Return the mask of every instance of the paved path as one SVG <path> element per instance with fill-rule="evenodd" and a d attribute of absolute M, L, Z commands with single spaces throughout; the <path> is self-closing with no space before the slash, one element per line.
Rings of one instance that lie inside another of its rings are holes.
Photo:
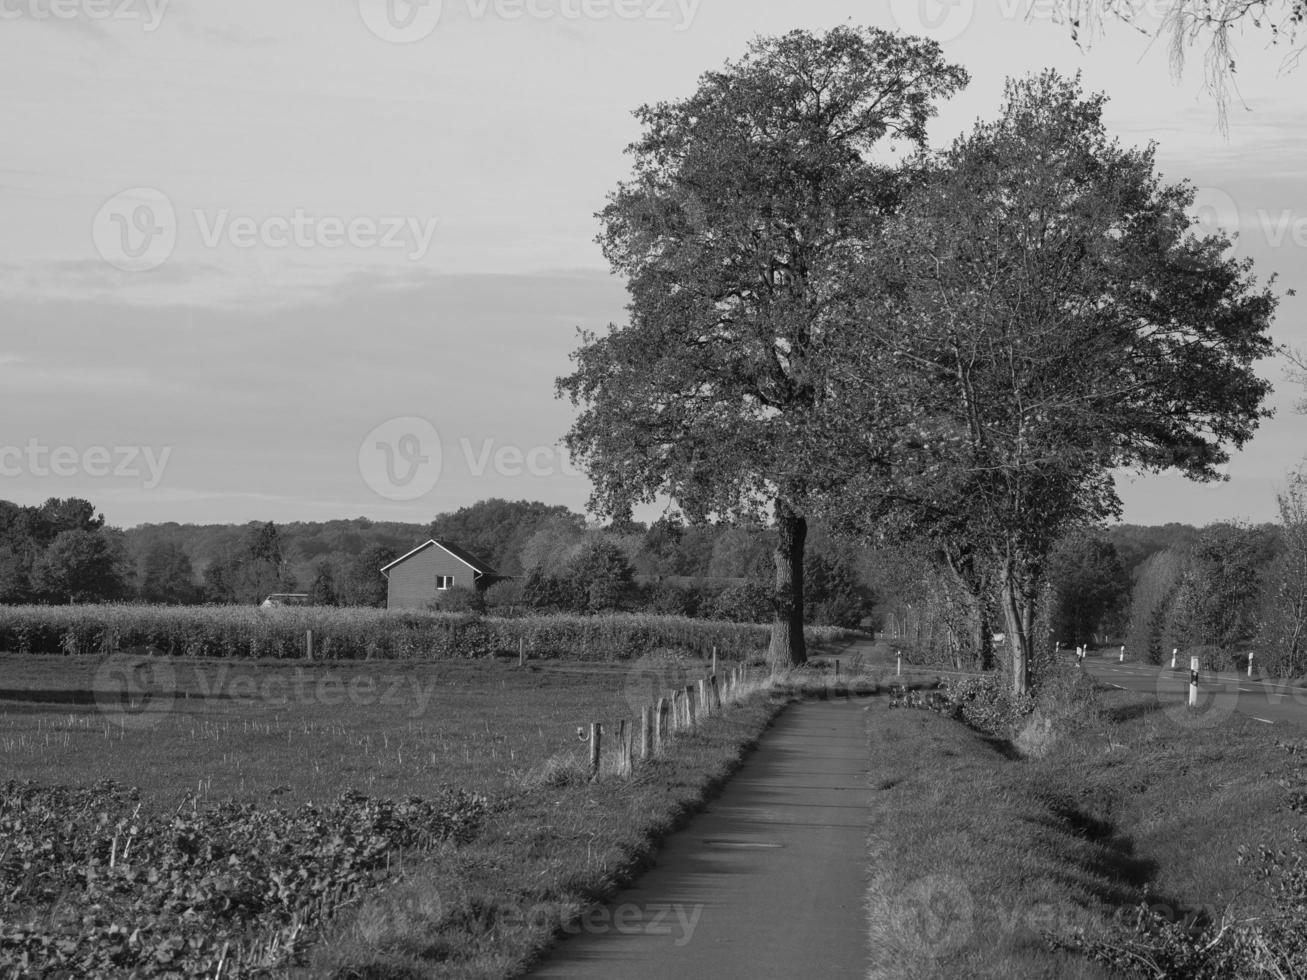
<path fill-rule="evenodd" d="M 1307 725 L 1307 688 L 1293 682 L 1267 679 L 1228 672 L 1217 674 L 1200 672 L 1200 715 L 1211 714 L 1214 720 L 1237 712 L 1266 724 Z M 1161 667 L 1128 660 L 1124 663 L 1092 655 L 1085 659 L 1085 668 L 1100 681 L 1123 690 L 1156 694 L 1167 705 L 1187 703 L 1189 683 L 1188 657 L 1179 658 L 1180 670 L 1172 670 L 1168 662 Z M 1069 662 L 1075 663 L 1075 656 L 1071 653 Z"/>
<path fill-rule="evenodd" d="M 802 702 L 789 706 L 717 798 L 684 829 L 668 839 L 654 867 L 604 909 L 582 922 L 580 934 L 564 940 L 530 977 L 557 980 L 635 980 L 673 978 L 689 980 L 791 980 L 816 976 L 826 980 L 862 980 L 866 971 L 864 899 L 869 796 L 865 701 Z"/>

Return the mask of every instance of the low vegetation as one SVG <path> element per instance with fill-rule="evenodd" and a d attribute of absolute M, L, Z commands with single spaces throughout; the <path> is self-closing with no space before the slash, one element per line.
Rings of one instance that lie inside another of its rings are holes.
<path fill-rule="evenodd" d="M 81 606 L 0 606 L 0 652 L 81 655 L 137 654 L 197 658 L 298 659 L 306 655 L 306 632 L 313 630 L 315 655 L 322 659 L 477 659 L 503 655 L 590 661 L 623 661 L 666 648 L 704 655 L 716 648 L 721 656 L 739 660 L 765 650 L 771 633 L 765 626 L 650 615 L 487 617 L 478 615 L 333 608 L 179 607 L 102 604 Z M 809 635 L 816 640 L 842 635 L 839 629 L 813 627 Z"/>
<path fill-rule="evenodd" d="M 869 900 L 873 977 L 1089 978 L 1127 976 L 1160 980 L 1244 980 L 1301 976 L 1307 960 L 1302 924 L 1307 918 L 1305 743 L 1237 715 L 1206 727 L 1191 725 L 1155 697 L 1100 690 L 1087 699 L 1071 680 L 1060 698 L 1046 693 L 1038 705 L 1010 715 L 972 688 L 899 696 L 899 703 L 936 710 L 873 712 L 870 718 L 875 785 Z"/>
<path fill-rule="evenodd" d="M 296 963 L 323 920 L 390 876 L 391 863 L 402 854 L 426 851 L 445 840 L 464 841 L 473 838 L 489 807 L 483 798 L 453 791 L 433 800 L 380 801 L 349 792 L 327 807 L 303 805 L 294 810 L 228 802 L 202 809 L 184 800 L 174 813 L 142 812 L 141 794 L 104 782 L 76 789 L 44 787 L 11 781 L 0 788 L 0 837 L 6 842 L 0 860 L 0 961 L 21 975 L 172 977 L 261 976 Z"/>

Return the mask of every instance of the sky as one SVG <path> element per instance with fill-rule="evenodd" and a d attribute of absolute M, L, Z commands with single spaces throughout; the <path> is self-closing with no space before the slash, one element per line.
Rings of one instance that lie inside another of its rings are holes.
<path fill-rule="evenodd" d="M 576 409 L 554 394 L 581 330 L 601 331 L 624 318 L 625 293 L 594 242 L 606 193 L 628 174 L 638 105 L 690 95 L 700 74 L 742 55 L 754 36 L 856 23 L 930 36 L 973 75 L 968 90 L 941 106 L 929 135 L 939 147 L 999 110 L 1004 79 L 1052 66 L 1109 95 L 1106 125 L 1128 145 L 1157 141 L 1160 171 L 1198 186 L 1198 218 L 1239 234 L 1236 250 L 1284 289 L 1307 287 L 1307 102 L 1298 95 L 1307 74 L 1283 72 L 1284 51 L 1253 32 L 1239 39 L 1239 95 L 1223 135 L 1197 59 L 1175 80 L 1164 43 L 1114 23 L 1084 51 L 1040 0 L 0 0 L 0 250 L 0 498 L 27 504 L 69 495 L 90 499 L 112 524 L 290 522 L 354 517 L 419 522 L 493 496 L 585 508 L 590 483 L 560 448 Z M 1120 475 L 1127 523 L 1273 520 L 1276 488 L 1307 451 L 1307 419 L 1292 410 L 1301 392 L 1268 360 L 1258 370 L 1276 385 L 1273 417 L 1231 462 L 1226 483 L 1196 486 L 1176 476 Z M 1304 345 L 1304 295 L 1282 301 L 1275 340 Z M 1163 0 L 1144 0 L 1145 25 L 1165 12 Z"/>

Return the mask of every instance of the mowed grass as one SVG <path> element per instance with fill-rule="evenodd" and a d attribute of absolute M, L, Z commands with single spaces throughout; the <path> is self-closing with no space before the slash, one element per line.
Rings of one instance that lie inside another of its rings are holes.
<path fill-rule="evenodd" d="M 522 667 L 513 661 L 319 664 L 149 661 L 124 711 L 119 661 L 60 657 L 2 656 L 0 665 L 0 779 L 31 779 L 43 784 L 86 785 L 106 778 L 140 789 L 144 806 L 164 810 L 231 799 L 277 808 L 333 800 L 347 789 L 390 798 L 433 795 L 444 786 L 485 794 L 492 811 L 474 840 L 402 856 L 383 883 L 338 908 L 318 935 L 303 975 L 345 978 L 506 978 L 522 974 L 535 958 L 651 861 L 660 840 L 683 823 L 730 773 L 783 705 L 760 679 L 725 711 L 676 736 L 662 757 L 639 764 L 630 778 L 616 773 L 614 735 L 620 720 L 633 721 L 640 705 L 705 673 L 707 663 L 665 657 L 618 665 L 537 663 Z M 594 720 L 609 733 L 600 780 L 591 781 L 584 765 L 588 750 L 576 731 Z"/>
<path fill-rule="evenodd" d="M 1304 819 L 1287 806 L 1292 776 L 1302 763 L 1277 742 L 1303 736 L 1301 729 L 1269 728 L 1236 715 L 1210 727 L 1192 724 L 1151 696 L 1103 691 L 1099 710 L 1040 760 L 1019 758 L 1009 747 L 931 711 L 874 709 L 869 717 L 875 796 L 871 817 L 868 911 L 873 978 L 1096 978 L 1115 975 L 1078 954 L 1053 950 L 1045 937 L 1075 933 L 1119 942 L 1113 921 L 1146 902 L 1163 916 L 1187 926 L 1255 916 L 1269 907 L 1266 886 L 1239 864 L 1239 846 L 1288 845 Z"/>

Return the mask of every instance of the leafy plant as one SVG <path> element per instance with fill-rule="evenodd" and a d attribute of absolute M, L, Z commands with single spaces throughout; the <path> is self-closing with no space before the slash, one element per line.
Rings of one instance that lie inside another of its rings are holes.
<path fill-rule="evenodd" d="M 427 850 L 442 841 L 470 841 L 489 810 L 486 799 L 453 790 L 438 799 L 375 800 L 354 792 L 321 809 L 307 804 L 292 811 L 229 802 L 205 809 L 180 807 L 172 814 L 143 813 L 137 794 L 108 782 L 71 790 L 10 781 L 0 791 L 0 970 L 32 975 L 167 977 L 257 977 L 278 975 L 301 959 L 311 933 L 358 893 L 388 879 L 394 861 L 404 850 Z"/>

